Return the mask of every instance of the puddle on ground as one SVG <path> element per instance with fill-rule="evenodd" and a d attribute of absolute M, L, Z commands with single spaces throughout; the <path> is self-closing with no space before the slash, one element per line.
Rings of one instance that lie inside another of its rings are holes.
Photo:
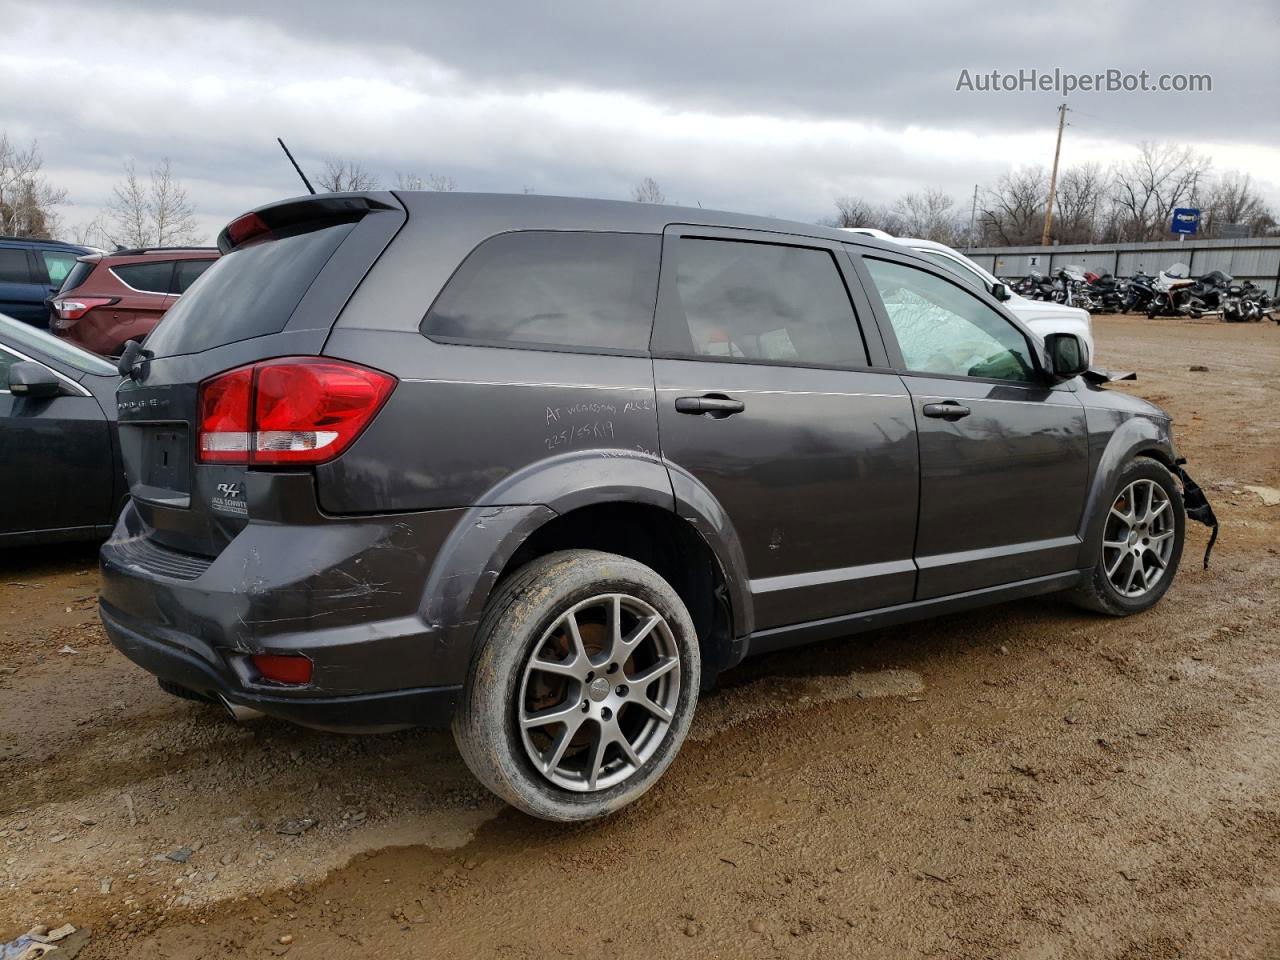
<path fill-rule="evenodd" d="M 880 671 L 831 676 L 795 677 L 767 677 L 738 687 L 722 690 L 699 702 L 689 737 L 695 741 L 705 741 L 732 727 L 759 719 L 778 715 L 810 705 L 859 698 L 914 695 L 923 692 L 924 685 L 920 675 L 912 671 L 891 669 Z"/>

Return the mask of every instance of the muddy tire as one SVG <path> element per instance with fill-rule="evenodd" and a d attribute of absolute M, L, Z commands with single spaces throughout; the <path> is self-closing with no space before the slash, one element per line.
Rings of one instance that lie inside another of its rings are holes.
<path fill-rule="evenodd" d="M 564 823 L 604 817 L 642 796 L 666 770 L 686 737 L 695 707 L 700 679 L 699 645 L 690 616 L 676 591 L 649 567 L 624 557 L 596 551 L 570 549 L 533 560 L 496 588 L 477 629 L 477 644 L 452 727 L 461 756 L 479 781 L 501 798 L 531 816 Z"/>
<path fill-rule="evenodd" d="M 1114 616 L 1126 616 L 1148 610 L 1161 599 L 1173 581 L 1183 550 L 1185 530 L 1185 511 L 1181 492 L 1173 476 L 1163 464 L 1147 457 L 1137 457 L 1122 470 L 1113 490 L 1101 507 L 1108 512 L 1099 533 L 1098 559 L 1087 581 L 1072 593 L 1072 599 L 1081 607 Z"/>

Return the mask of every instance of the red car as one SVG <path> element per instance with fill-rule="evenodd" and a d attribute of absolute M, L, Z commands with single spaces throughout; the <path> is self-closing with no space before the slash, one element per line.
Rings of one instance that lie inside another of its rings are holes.
<path fill-rule="evenodd" d="M 121 250 L 114 253 L 80 256 L 57 291 L 47 302 L 50 312 L 50 330 L 57 335 L 103 356 L 118 356 L 129 339 L 140 340 L 153 329 L 170 306 L 220 255 L 216 248 L 175 247 Z"/>

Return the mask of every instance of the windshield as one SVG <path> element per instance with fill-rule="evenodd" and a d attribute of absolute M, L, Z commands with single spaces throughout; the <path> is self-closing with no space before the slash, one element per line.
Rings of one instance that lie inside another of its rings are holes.
<path fill-rule="evenodd" d="M 989 293 L 990 287 L 988 283 L 978 271 L 967 264 L 951 256 L 938 251 L 920 248 L 916 248 L 916 252 L 943 266 L 949 271 L 975 288 Z"/>
<path fill-rule="evenodd" d="M 115 365 L 102 358 L 75 345 L 6 315 L 0 313 L 0 341 L 23 353 L 34 353 L 64 363 L 80 372 L 101 376 L 117 376 L 118 372 Z"/>
<path fill-rule="evenodd" d="M 1176 263 L 1165 271 L 1167 276 L 1175 278 L 1185 278 L 1189 277 L 1189 266 L 1183 263 Z"/>

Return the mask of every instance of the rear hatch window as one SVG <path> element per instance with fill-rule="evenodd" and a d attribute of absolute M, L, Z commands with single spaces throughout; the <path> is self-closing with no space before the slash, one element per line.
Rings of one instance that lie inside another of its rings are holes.
<path fill-rule="evenodd" d="M 145 347 L 159 357 L 196 353 L 225 344 L 282 332 L 295 308 L 334 252 L 355 226 L 354 219 L 321 225 L 303 223 L 273 231 L 268 238 L 238 247 L 215 262 L 203 275 L 200 283 L 178 300 L 147 339 Z"/>

